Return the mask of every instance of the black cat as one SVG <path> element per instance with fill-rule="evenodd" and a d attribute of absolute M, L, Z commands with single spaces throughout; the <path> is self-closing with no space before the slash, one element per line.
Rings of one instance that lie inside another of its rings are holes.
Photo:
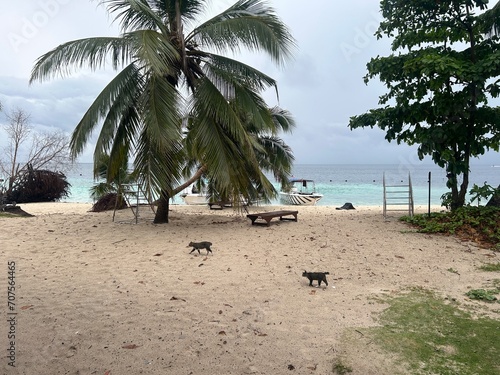
<path fill-rule="evenodd" d="M 200 255 L 200 249 L 206 249 L 207 251 L 207 256 L 209 252 L 213 254 L 211 248 L 209 247 L 213 244 L 210 242 L 204 241 L 196 243 L 197 242 L 190 242 L 188 246 L 189 247 L 193 247 L 193 248 L 189 254 L 190 254 L 194 251 L 197 250 Z"/>
<path fill-rule="evenodd" d="M 329 275 L 329 272 L 310 272 L 304 271 L 302 275 L 304 277 L 308 278 L 309 280 L 309 286 L 310 286 L 314 285 L 312 284 L 313 280 L 317 280 L 318 282 L 318 288 L 321 284 L 321 282 L 324 282 L 328 287 L 328 283 L 325 275 Z"/>

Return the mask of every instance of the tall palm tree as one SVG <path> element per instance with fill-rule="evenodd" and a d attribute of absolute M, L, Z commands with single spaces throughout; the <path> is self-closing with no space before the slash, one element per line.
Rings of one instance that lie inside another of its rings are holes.
<path fill-rule="evenodd" d="M 94 152 L 94 161 L 107 152 L 110 156 L 108 178 L 112 178 L 128 154 L 135 154 L 134 165 L 146 190 L 159 193 L 160 201 L 155 222 L 168 222 L 168 200 L 180 180 L 182 167 L 186 159 L 182 133 L 182 118 L 192 118 L 191 131 L 197 147 L 197 154 L 220 187 L 236 186 L 244 190 L 248 165 L 254 171 L 258 169 L 258 160 L 255 150 L 255 140 L 247 131 L 240 114 L 244 113 L 255 122 L 273 129 L 273 118 L 260 93 L 271 86 L 277 89 L 276 82 L 269 76 L 239 61 L 220 54 L 226 52 L 239 52 L 241 48 L 265 53 L 280 66 L 291 56 L 294 40 L 286 27 L 264 0 L 240 0 L 220 14 L 197 26 L 195 22 L 205 8 L 206 0 L 102 0 L 108 10 L 121 25 L 121 36 L 88 38 L 65 43 L 40 57 L 33 68 L 30 81 L 42 81 L 86 65 L 93 69 L 102 68 L 109 60 L 118 73 L 96 98 L 74 130 L 71 142 L 72 157 L 77 157 L 83 150 L 95 128 L 102 124 Z"/>

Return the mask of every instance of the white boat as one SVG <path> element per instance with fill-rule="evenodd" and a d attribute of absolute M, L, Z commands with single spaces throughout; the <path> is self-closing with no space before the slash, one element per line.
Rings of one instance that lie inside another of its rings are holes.
<path fill-rule="evenodd" d="M 205 205 L 209 203 L 209 198 L 207 195 L 200 193 L 183 193 L 185 194 L 181 194 L 181 197 L 186 205 Z"/>
<path fill-rule="evenodd" d="M 188 188 L 180 195 L 186 205 L 208 205 L 212 204 L 219 205 L 216 203 L 211 203 L 210 196 L 204 191 L 200 192 L 196 189 Z M 242 196 L 240 196 L 239 204 L 244 205 L 249 205 L 248 201 Z M 228 201 L 223 204 L 224 207 L 228 207 L 232 206 L 232 202 Z M 257 204 L 261 201 L 255 201 L 251 204 Z"/>
<path fill-rule="evenodd" d="M 195 185 L 191 185 L 191 186 L 185 189 L 180 195 L 185 204 L 190 205 L 205 205 L 209 203 L 209 196 L 208 196 L 205 188 L 202 188 L 201 191 Z"/>
<path fill-rule="evenodd" d="M 293 178 L 295 179 L 290 179 L 291 188 L 286 190 L 281 190 L 279 194 L 281 203 L 287 205 L 315 205 L 318 201 L 322 199 L 323 195 L 316 191 L 315 182 L 309 179 L 297 179 Z"/>

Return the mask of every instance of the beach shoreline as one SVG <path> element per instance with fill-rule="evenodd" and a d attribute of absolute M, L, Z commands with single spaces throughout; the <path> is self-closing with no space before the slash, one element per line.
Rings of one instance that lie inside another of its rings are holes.
<path fill-rule="evenodd" d="M 154 225 L 151 221 L 153 214 L 143 207 L 137 225 L 130 209 L 119 210 L 114 223 L 111 212 L 91 213 L 91 204 L 69 203 L 20 204 L 22 209 L 35 217 L 1 218 L 2 264 L 16 263 L 17 346 L 15 371 L 3 360 L 1 367 L 4 373 L 29 374 L 216 374 L 290 374 L 290 365 L 300 374 L 330 374 L 334 358 L 349 351 L 342 338 L 346 330 L 376 326 L 376 316 L 387 306 L 372 300 L 417 286 L 454 299 L 465 306 L 475 304 L 464 296 L 469 287 L 486 285 L 490 276 L 477 270 L 491 252 L 454 237 L 416 233 L 398 219 L 399 213 L 383 219 L 381 207 L 358 207 L 354 210 L 340 210 L 327 206 L 298 207 L 298 222 L 272 220 L 270 226 L 254 226 L 247 218 L 231 209 L 211 210 L 207 207 L 171 205 L 170 224 Z M 387 374 L 392 362 L 378 356 L 376 346 L 370 345 L 363 354 L 348 356 L 354 374 Z M 328 271 L 328 287 L 311 287 L 301 273 L 305 271 Z M 191 252 L 190 241 L 211 241 L 213 254 Z M 280 209 L 284 206 L 249 207 L 252 212 Z M 461 275 L 448 272 L 451 267 Z"/>
<path fill-rule="evenodd" d="M 61 201 L 59 202 L 27 203 L 18 204 L 18 206 L 26 208 L 25 211 L 32 211 L 32 214 L 63 213 L 61 214 L 74 213 L 83 213 L 91 210 L 93 203 L 83 202 L 73 202 Z M 345 211 L 378 212 L 383 213 L 383 205 L 354 205 L 354 210 L 337 209 L 343 205 L 334 205 L 322 206 L 318 205 L 312 206 L 290 206 L 274 204 L 254 205 L 246 208 L 252 212 L 262 211 L 289 210 L 313 209 L 326 210 L 334 209 L 338 211 Z M 187 212 L 193 211 L 198 212 L 203 212 L 207 211 L 214 214 L 221 213 L 231 213 L 238 214 L 239 210 L 235 207 L 226 207 L 221 210 L 210 210 L 208 205 L 190 205 L 175 203 L 170 203 L 170 211 L 174 211 L 178 208 Z M 428 205 L 414 205 L 414 213 L 417 214 L 427 213 L 429 209 Z M 438 205 L 430 205 L 430 212 L 435 212 L 446 211 L 445 207 Z M 389 216 L 399 217 L 406 214 L 405 207 L 400 213 L 396 212 L 392 212 Z M 129 208 L 124 210 L 131 210 Z M 240 212 L 245 213 L 245 211 Z"/>

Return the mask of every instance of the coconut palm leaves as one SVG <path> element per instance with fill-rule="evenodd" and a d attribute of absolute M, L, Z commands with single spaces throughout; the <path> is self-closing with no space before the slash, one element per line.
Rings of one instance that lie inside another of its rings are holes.
<path fill-rule="evenodd" d="M 276 124 L 275 118 L 261 97 L 262 90 L 278 86 L 272 78 L 257 70 L 234 59 L 223 56 L 224 52 L 239 52 L 242 48 L 265 53 L 280 66 L 290 57 L 294 44 L 293 38 L 271 8 L 263 0 L 241 0 L 220 14 L 199 25 L 194 23 L 206 6 L 206 1 L 199 0 L 101 0 L 120 25 L 122 34 L 115 38 L 89 38 L 66 43 L 40 57 L 36 62 L 32 72 L 31 81 L 41 81 L 69 73 L 84 66 L 95 70 L 109 63 L 118 73 L 93 102 L 75 129 L 71 144 L 72 156 L 77 157 L 88 143 L 94 131 L 100 129 L 95 148 L 94 161 L 109 153 L 108 178 L 118 171 L 128 155 L 134 155 L 134 166 L 146 188 L 161 193 L 164 198 L 172 195 L 181 178 L 182 169 L 188 160 L 196 159 L 217 182 L 217 188 L 221 191 L 244 192 L 249 189 L 248 182 L 256 180 L 266 149 L 256 135 L 268 134 L 275 135 Z M 182 129 L 183 121 L 186 117 L 190 119 L 188 142 L 195 147 L 188 156 Z M 270 183 L 261 177 L 256 185 L 267 186 L 264 190 L 271 194 Z"/>

